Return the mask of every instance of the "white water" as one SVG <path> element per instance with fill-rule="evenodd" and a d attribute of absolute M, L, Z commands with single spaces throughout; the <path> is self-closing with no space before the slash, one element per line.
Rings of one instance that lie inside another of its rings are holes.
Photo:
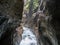
<path fill-rule="evenodd" d="M 34 36 L 33 32 L 30 31 L 32 30 L 26 27 L 23 27 L 23 30 L 22 39 L 20 43 L 20 45 L 37 45 L 37 41 L 35 35 Z"/>

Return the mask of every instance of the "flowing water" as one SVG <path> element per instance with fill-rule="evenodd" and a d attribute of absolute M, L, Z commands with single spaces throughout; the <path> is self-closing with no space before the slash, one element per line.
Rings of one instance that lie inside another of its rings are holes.
<path fill-rule="evenodd" d="M 25 27 L 23 27 L 23 30 L 22 39 L 19 45 L 37 45 L 37 41 L 35 36 L 31 30 L 32 30 L 32 29 Z"/>

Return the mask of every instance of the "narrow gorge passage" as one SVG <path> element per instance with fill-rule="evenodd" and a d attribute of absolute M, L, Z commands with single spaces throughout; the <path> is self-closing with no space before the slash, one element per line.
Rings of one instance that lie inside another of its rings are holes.
<path fill-rule="evenodd" d="M 60 10 L 60 4 L 59 6 L 60 2 L 59 0 L 0 0 L 0 45 L 60 45 L 60 13 L 59 8 Z"/>

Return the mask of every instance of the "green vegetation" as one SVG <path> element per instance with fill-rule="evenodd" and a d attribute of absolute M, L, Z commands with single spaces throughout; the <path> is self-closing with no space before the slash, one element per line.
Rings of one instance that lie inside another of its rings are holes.
<path fill-rule="evenodd" d="M 29 10 L 29 6 L 30 0 L 26 0 L 28 1 L 25 1 L 24 10 Z M 38 6 L 38 0 L 33 0 L 33 10 L 37 8 Z"/>

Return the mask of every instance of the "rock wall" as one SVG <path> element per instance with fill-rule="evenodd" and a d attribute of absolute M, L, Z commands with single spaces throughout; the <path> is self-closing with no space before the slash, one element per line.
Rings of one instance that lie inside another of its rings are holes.
<path fill-rule="evenodd" d="M 59 0 L 51 0 L 47 2 L 47 7 L 50 14 L 51 16 L 52 14 L 52 18 L 51 23 L 54 28 L 56 32 L 57 40 L 58 38 L 58 42 L 60 45 L 60 35 L 59 37 L 60 33 L 60 4 L 59 6 L 60 2 Z"/>
<path fill-rule="evenodd" d="M 20 21 L 22 17 L 23 8 L 23 4 L 24 4 L 23 0 L 0 0 L 0 45 L 13 45 L 14 42 L 13 41 L 14 37 L 13 39 L 13 35 L 16 33 L 15 29 L 19 26 L 21 21 Z"/>

